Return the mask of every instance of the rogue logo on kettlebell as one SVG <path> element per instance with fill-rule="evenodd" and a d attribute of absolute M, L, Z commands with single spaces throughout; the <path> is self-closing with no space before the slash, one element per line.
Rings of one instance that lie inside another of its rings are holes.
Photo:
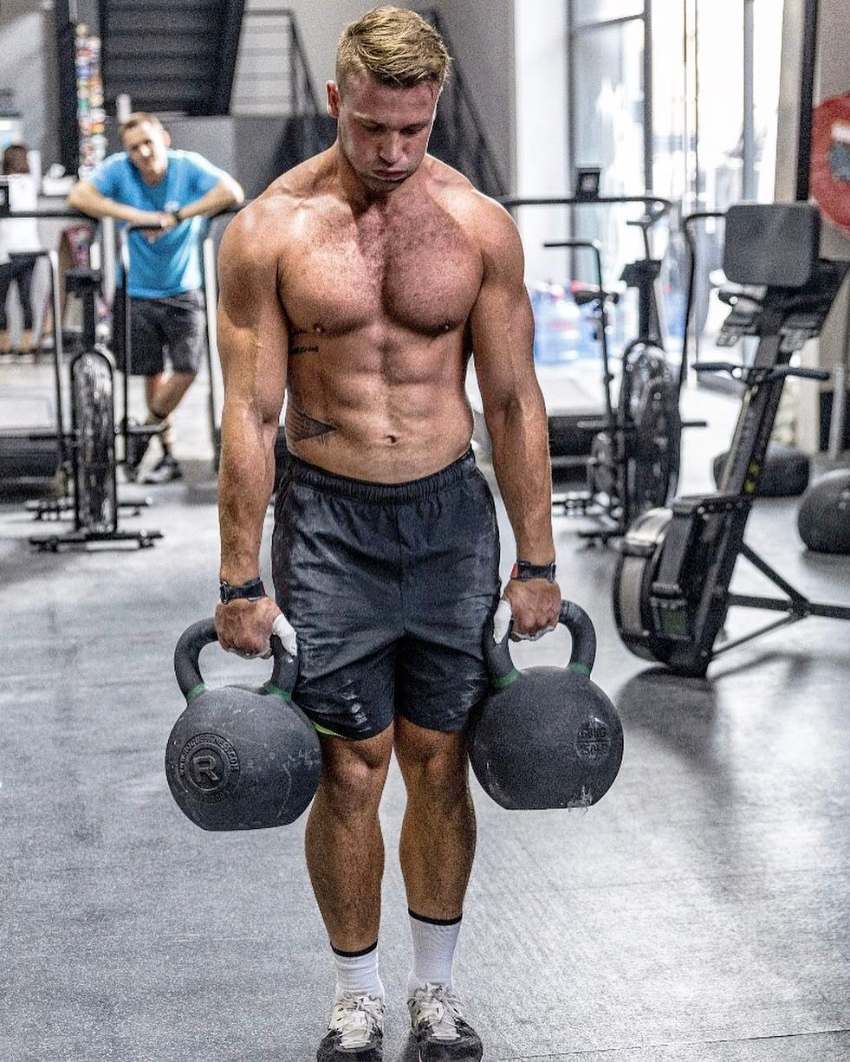
<path fill-rule="evenodd" d="M 603 721 L 595 717 L 591 717 L 583 722 L 578 728 L 575 743 L 576 753 L 581 759 L 591 763 L 598 763 L 608 757 L 611 747 L 611 739 L 608 727 Z"/>
<path fill-rule="evenodd" d="M 194 735 L 182 748 L 178 762 L 178 772 L 182 781 L 193 789 L 203 801 L 218 802 L 234 789 L 238 780 L 240 768 L 238 755 L 233 745 L 222 736 L 212 733 Z"/>

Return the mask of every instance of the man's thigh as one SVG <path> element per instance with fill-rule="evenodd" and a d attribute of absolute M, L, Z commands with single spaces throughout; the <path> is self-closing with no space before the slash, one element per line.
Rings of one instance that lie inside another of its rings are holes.
<path fill-rule="evenodd" d="M 278 494 L 272 551 L 274 580 L 278 604 L 294 626 L 298 639 L 299 677 L 293 697 L 320 731 L 353 739 L 371 738 L 392 724 L 398 644 L 402 632 L 398 588 L 388 571 L 387 537 L 391 532 L 387 516 L 374 507 L 352 505 L 348 499 L 330 497 L 302 484 L 285 482 Z"/>
<path fill-rule="evenodd" d="M 485 628 L 498 603 L 500 547 L 495 509 L 490 489 L 478 470 L 441 496 L 425 515 L 429 544 L 417 541 L 414 530 L 408 533 L 416 553 L 416 562 L 408 564 L 405 585 L 405 638 L 399 647 L 396 680 L 396 706 L 399 713 L 421 727 L 447 732 L 465 729 L 471 712 L 487 693 L 489 682 L 482 645 Z"/>
<path fill-rule="evenodd" d="M 152 376 L 164 371 L 164 346 L 166 338 L 161 328 L 155 300 L 130 298 L 130 371 L 132 375 Z M 127 372 L 126 341 L 126 322 L 124 302 L 121 292 L 117 290 L 113 307 L 112 347 L 119 369 Z"/>
<path fill-rule="evenodd" d="M 197 373 L 206 347 L 206 327 L 203 298 L 200 292 L 192 291 L 158 300 L 159 326 L 166 339 L 169 360 L 174 371 L 184 373 Z"/>

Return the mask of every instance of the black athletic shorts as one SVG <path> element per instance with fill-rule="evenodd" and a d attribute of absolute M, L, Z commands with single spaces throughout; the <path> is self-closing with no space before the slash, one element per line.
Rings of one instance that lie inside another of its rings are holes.
<path fill-rule="evenodd" d="M 164 371 L 167 356 L 174 372 L 194 373 L 198 371 L 205 348 L 206 336 L 203 294 L 199 291 L 190 291 L 176 295 L 154 299 L 130 298 L 131 342 L 131 375 L 152 376 Z M 120 289 L 115 292 L 113 307 L 113 351 L 118 367 L 124 372 L 124 301 Z"/>
<path fill-rule="evenodd" d="M 297 632 L 300 672 L 293 698 L 322 732 L 355 739 L 369 738 L 386 729 L 396 712 L 422 727 L 446 732 L 464 729 L 471 711 L 487 692 L 488 679 L 482 653 L 483 631 L 499 600 L 499 537 L 492 494 L 470 451 L 439 473 L 400 485 L 375 484 L 334 475 L 292 457 L 277 497 L 272 555 L 277 602 Z"/>

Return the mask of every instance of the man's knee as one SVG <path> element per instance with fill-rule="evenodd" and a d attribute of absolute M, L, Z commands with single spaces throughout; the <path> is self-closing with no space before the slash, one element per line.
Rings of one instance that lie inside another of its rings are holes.
<path fill-rule="evenodd" d="M 338 738 L 322 738 L 323 764 L 320 786 L 325 800 L 341 813 L 355 815 L 376 810 L 381 798 L 389 764 L 392 748 L 391 727 L 389 731 L 363 741 L 354 741 Z"/>
<path fill-rule="evenodd" d="M 395 752 L 408 791 L 415 790 L 428 793 L 433 797 L 455 803 L 468 789 L 468 764 L 466 738 L 464 732 L 441 732 L 422 728 L 404 720 L 396 727 Z"/>

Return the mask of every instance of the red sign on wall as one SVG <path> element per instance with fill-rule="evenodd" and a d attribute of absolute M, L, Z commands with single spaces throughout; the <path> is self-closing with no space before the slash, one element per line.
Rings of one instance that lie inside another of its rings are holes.
<path fill-rule="evenodd" d="M 814 109 L 812 133 L 810 187 L 811 194 L 827 219 L 850 235 L 850 94 L 824 100 Z"/>

